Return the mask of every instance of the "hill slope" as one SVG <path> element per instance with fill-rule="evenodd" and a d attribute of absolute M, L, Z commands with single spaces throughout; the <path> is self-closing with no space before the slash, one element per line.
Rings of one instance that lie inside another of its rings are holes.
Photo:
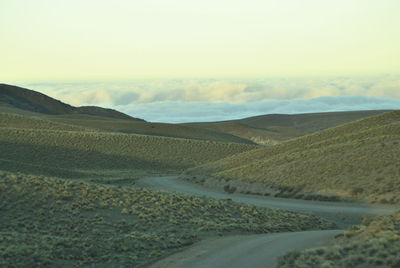
<path fill-rule="evenodd" d="M 270 147 L 265 147 L 236 155 L 189 170 L 187 174 L 196 175 L 201 174 L 220 179 L 233 179 L 240 181 L 260 184 L 278 190 L 278 195 L 302 198 L 307 197 L 304 193 L 312 193 L 322 195 L 331 195 L 361 199 L 374 202 L 381 202 L 400 203 L 400 111 L 395 111 L 350 123 L 292 140 Z"/>
<path fill-rule="evenodd" d="M 69 180 L 0 172 L 0 267 L 136 267 L 172 253 L 199 240 L 203 237 L 217 234 L 242 233 L 260 233 L 332 228 L 332 224 L 311 215 L 266 208 L 259 208 L 226 200 L 209 199 L 129 187 L 119 187 Z"/>
<path fill-rule="evenodd" d="M 39 92 L 15 86 L 4 84 L 0 84 L 0 106 L 3 106 L 9 109 L 12 108 L 30 112 L 45 114 L 84 114 L 123 119 L 144 121 L 143 120 L 131 117 L 115 110 L 92 106 L 75 107 L 64 103 Z"/>
<path fill-rule="evenodd" d="M 293 138 L 302 136 L 311 133 L 360 119 L 384 113 L 385 111 L 377 110 L 379 111 L 360 111 L 338 112 L 315 113 L 290 115 L 282 114 L 276 114 L 264 115 L 229 121 L 205 123 L 191 123 L 187 125 L 225 132 L 236 136 L 251 140 L 256 143 L 270 145 Z"/>
<path fill-rule="evenodd" d="M 79 126 L 60 123 L 47 120 L 40 117 L 29 116 L 25 116 L 16 114 L 12 114 L 0 112 L 0 128 L 14 128 L 37 129 L 50 129 L 54 130 L 77 131 L 89 131 L 90 129 Z M 95 130 L 90 130 L 93 131 Z"/>
<path fill-rule="evenodd" d="M 154 123 L 148 123 L 141 119 L 134 118 L 114 110 L 92 106 L 74 107 L 57 100 L 38 92 L 10 85 L 0 84 L 0 112 L 4 113 L 31 116 L 30 118 L 21 119 L 17 124 L 23 126 L 22 120 L 26 124 L 29 120 L 33 121 L 27 124 L 32 126 L 33 122 L 37 122 L 38 117 L 43 120 L 37 123 L 43 127 L 44 119 L 81 128 L 91 128 L 99 131 L 116 132 L 171 137 L 205 140 L 254 144 L 252 141 L 227 133 L 213 130 L 182 125 Z M 51 122 L 47 123 L 48 127 Z M 60 125 L 61 129 L 65 128 Z M 56 127 L 53 124 L 52 128 Z"/>
<path fill-rule="evenodd" d="M 361 225 L 354 226 L 337 236 L 335 241 L 327 246 L 309 249 L 302 251 L 289 252 L 280 258 L 278 266 L 280 268 L 326 267 L 390 267 L 395 268 L 400 267 L 400 257 L 399 253 L 400 249 L 400 213 L 396 213 L 391 215 L 381 216 L 371 219 L 365 219 Z"/>
<path fill-rule="evenodd" d="M 65 177 L 85 177 L 87 172 L 92 173 L 97 177 L 105 172 L 108 177 L 112 177 L 109 172 L 125 171 L 126 176 L 132 177 L 137 170 L 146 170 L 154 172 L 179 172 L 184 169 L 210 161 L 214 161 L 230 155 L 255 148 L 255 146 L 235 143 L 227 143 L 140 135 L 89 131 L 76 129 L 67 125 L 53 123 L 49 125 L 44 121 L 36 120 L 43 125 L 43 129 L 25 128 L 15 123 L 0 124 L 0 155 L 1 169 L 14 172 L 18 171 L 30 173 Z"/>
<path fill-rule="evenodd" d="M 160 123 L 143 122 L 128 120 L 114 119 L 110 120 L 109 118 L 81 115 L 64 115 L 62 116 L 46 116 L 45 119 L 55 122 L 59 122 L 72 125 L 87 127 L 103 131 L 114 132 L 149 135 L 158 136 L 171 137 L 192 139 L 203 140 L 240 143 L 251 144 L 255 144 L 251 141 L 231 134 L 208 129 L 176 124 Z"/>

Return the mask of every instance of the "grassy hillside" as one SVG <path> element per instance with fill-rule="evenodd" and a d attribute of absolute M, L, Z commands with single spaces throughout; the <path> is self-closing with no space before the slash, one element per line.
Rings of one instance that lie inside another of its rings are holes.
<path fill-rule="evenodd" d="M 54 122 L 40 118 L 41 117 L 25 116 L 0 112 L 0 128 L 14 128 L 37 129 L 49 129 L 54 130 L 77 131 L 89 131 L 90 129 L 81 126 L 71 125 L 66 124 L 62 123 Z"/>
<path fill-rule="evenodd" d="M 302 136 L 311 133 L 336 126 L 356 120 L 384 113 L 386 111 L 352 111 L 348 112 L 333 112 L 321 113 L 299 114 L 292 115 L 276 114 L 264 115 L 229 121 L 205 123 L 192 123 L 187 125 L 205 128 L 227 133 L 250 140 L 256 143 L 266 145 L 272 145 L 290 139 Z"/>
<path fill-rule="evenodd" d="M 18 114 L 26 116 L 31 116 L 32 121 L 38 122 L 34 117 L 55 122 L 87 128 L 91 128 L 102 131 L 128 133 L 159 136 L 194 139 L 228 142 L 233 142 L 249 144 L 255 144 L 251 141 L 228 133 L 207 129 L 174 124 L 148 123 L 141 119 L 134 118 L 115 110 L 92 106 L 75 107 L 52 98 L 39 92 L 19 87 L 4 84 L 0 84 L 0 113 Z M 33 122 L 27 122 L 30 120 L 21 118 L 20 122 L 15 123 L 22 127 L 26 122 L 29 128 L 33 126 Z M 60 125 L 60 130 L 71 130 L 64 127 Z M 43 120 L 37 128 L 45 125 Z M 51 123 L 46 123 L 46 130 Z M 57 127 L 53 124 L 52 129 Z"/>
<path fill-rule="evenodd" d="M 227 200 L 223 201 L 165 193 L 127 187 L 118 187 L 86 183 L 75 181 L 0 172 L 0 267 L 80 267 L 86 265 L 90 267 L 131 267 L 151 261 L 192 243 L 204 236 L 228 233 L 259 233 L 328 228 L 332 225 L 313 216 L 277 210 L 237 204 Z"/>
<path fill-rule="evenodd" d="M 217 122 L 205 123 L 200 123 L 186 124 L 188 125 L 200 128 L 214 130 L 227 133 L 253 141 L 255 143 L 265 145 L 273 145 L 285 140 L 295 137 L 301 136 L 307 134 L 303 131 L 292 128 L 286 127 L 287 128 L 281 127 L 271 126 L 264 128 L 255 128 L 248 125 L 244 124 L 239 120 L 236 121 Z"/>
<path fill-rule="evenodd" d="M 278 268 L 292 268 L 315 267 L 327 268 L 342 267 L 350 268 L 355 267 L 386 267 L 395 268 L 400 267 L 400 212 L 389 216 L 381 216 L 374 219 L 370 219 L 364 220 L 363 224 L 351 228 L 337 237 L 336 241 L 331 245 L 324 247 L 315 248 L 300 252 L 291 252 L 286 254 L 280 258 Z"/>
<path fill-rule="evenodd" d="M 204 141 L 129 134 L 81 131 L 71 131 L 47 129 L 30 129 L 6 127 L 0 127 L 0 162 L 3 170 L 14 171 L 22 171 L 28 173 L 73 177 L 98 176 L 110 177 L 109 171 L 118 172 L 117 176 L 124 174 L 129 177 L 133 176 L 134 171 L 147 170 L 153 172 L 179 172 L 184 169 L 210 161 L 214 161 L 230 155 L 255 148 L 255 146 L 242 144 Z"/>
<path fill-rule="evenodd" d="M 63 115 L 61 116 L 46 116 L 45 118 L 54 122 L 60 122 L 73 125 L 88 127 L 104 131 L 149 135 L 169 137 L 183 138 L 214 141 L 231 142 L 255 144 L 249 140 L 245 139 L 226 133 L 208 129 L 176 124 L 142 122 L 138 121 L 114 119 L 110 120 L 109 118 L 81 115 Z"/>
<path fill-rule="evenodd" d="M 192 176 L 199 175 L 211 176 L 226 181 L 231 179 L 260 184 L 278 190 L 276 195 L 304 198 L 313 194 L 322 195 L 331 195 L 365 200 L 373 202 L 400 203 L 400 111 L 394 111 L 357 121 L 292 140 L 270 147 L 265 147 L 236 155 L 192 169 L 187 172 Z"/>
<path fill-rule="evenodd" d="M 254 144 L 253 142 L 226 133 L 200 128 L 171 124 L 143 122 L 130 120 L 108 118 L 96 116 L 75 114 L 71 115 L 65 115 L 47 116 L 38 114 L 24 115 L 13 113 L 0 112 L 0 127 L 30 128 L 60 130 L 73 130 L 105 132 L 114 132 L 136 134 L 171 137 L 192 139 L 213 141 L 230 142 L 249 144 Z"/>
<path fill-rule="evenodd" d="M 75 107 L 52 98 L 39 92 L 15 86 L 4 84 L 0 84 L 0 106 L 5 106 L 8 112 L 13 108 L 19 110 L 43 114 L 84 114 L 100 116 L 112 118 L 134 120 L 143 121 L 143 120 L 131 117 L 116 110 L 92 106 Z"/>
<path fill-rule="evenodd" d="M 170 137 L 252 144 L 272 145 L 289 139 L 365 117 L 381 113 L 384 111 L 366 111 L 288 115 L 265 115 L 230 121 L 209 123 L 175 124 L 148 123 L 141 119 L 133 118 L 115 110 L 92 106 L 74 107 L 35 91 L 19 87 L 4 84 L 0 84 L 0 112 L 43 117 L 52 121 L 105 131 L 161 136 Z"/>

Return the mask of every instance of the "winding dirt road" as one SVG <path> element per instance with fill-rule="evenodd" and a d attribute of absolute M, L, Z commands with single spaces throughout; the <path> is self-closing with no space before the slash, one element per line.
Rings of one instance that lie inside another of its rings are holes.
<path fill-rule="evenodd" d="M 232 268 L 247 267 L 251 268 L 266 267 L 275 267 L 278 257 L 291 250 L 299 250 L 324 244 L 332 240 L 335 235 L 344 230 L 324 230 L 322 231 L 310 231 L 252 235 L 239 235 L 207 239 L 195 244 L 184 250 L 161 260 L 148 266 L 153 268 L 160 267 L 169 267 L 196 268 L 201 267 L 214 268 L 227 267 Z M 366 216 L 377 215 L 392 213 L 395 209 L 384 207 L 372 207 L 365 204 L 356 203 L 324 202 L 268 197 L 251 195 L 222 193 L 181 179 L 175 176 L 164 177 L 146 178 L 138 180 L 137 186 L 157 190 L 181 193 L 190 195 L 203 196 L 221 199 L 230 199 L 237 202 L 266 207 L 272 207 L 294 211 L 311 213 L 336 223 L 339 229 L 343 229 L 351 225 L 360 223 L 361 219 Z"/>
<path fill-rule="evenodd" d="M 277 257 L 282 255 L 289 250 L 297 250 L 321 245 L 333 239 L 335 234 L 340 233 L 342 230 L 328 230 L 326 231 L 318 231 L 296 232 L 253 235 L 242 235 L 208 239 L 195 244 L 187 249 L 183 251 L 163 259 L 149 266 L 152 268 L 163 268 L 167 267 L 180 268 L 211 268 L 215 267 L 228 268 L 241 268 L 276 267 Z"/>

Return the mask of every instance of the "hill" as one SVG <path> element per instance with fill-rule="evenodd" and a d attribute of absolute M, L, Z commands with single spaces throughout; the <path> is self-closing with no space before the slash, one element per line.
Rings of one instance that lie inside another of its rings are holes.
<path fill-rule="evenodd" d="M 83 115 L 63 115 L 59 116 L 46 116 L 45 119 L 55 122 L 60 122 L 66 124 L 92 128 L 101 131 L 148 135 L 157 136 L 171 137 L 192 139 L 203 140 L 241 143 L 250 144 L 254 144 L 252 141 L 226 133 L 208 129 L 176 124 L 143 122 L 128 120 L 114 119 L 110 120 L 109 118 Z"/>
<path fill-rule="evenodd" d="M 239 143 L 254 144 L 252 141 L 223 132 L 208 129 L 175 124 L 149 123 L 141 119 L 134 118 L 114 110 L 91 106 L 74 107 L 57 100 L 38 92 L 10 85 L 0 84 L 0 112 L 6 113 L 30 116 L 30 118 L 21 119 L 16 124 L 23 126 L 22 120 L 26 124 L 29 120 L 33 120 L 30 125 L 34 122 L 40 122 L 36 120 L 41 118 L 40 124 L 42 127 L 45 120 L 63 124 L 64 126 L 59 125 L 63 130 L 66 124 L 72 126 L 100 131 L 115 132 L 183 138 L 227 142 L 235 142 Z M 56 126 L 53 124 L 52 129 Z M 48 122 L 48 126 L 52 123 Z"/>
<path fill-rule="evenodd" d="M 376 111 L 359 111 L 337 112 L 315 113 L 287 115 L 288 114 L 274 114 L 264 115 L 235 120 L 218 122 L 204 123 L 191 123 L 187 125 L 210 129 L 231 134 L 242 138 L 247 139 L 259 144 L 268 145 L 272 145 L 287 140 L 343 124 L 353 121 L 387 112 L 388 111 L 378 110 Z"/>
<path fill-rule="evenodd" d="M 203 165 L 188 171 L 189 176 L 203 182 L 202 176 L 216 178 L 222 185 L 226 184 L 226 189 L 234 187 L 242 191 L 247 191 L 251 184 L 256 184 L 258 193 L 263 194 L 274 194 L 278 196 L 302 198 L 320 198 L 339 197 L 360 199 L 372 202 L 395 203 L 400 203 L 400 153 L 400 111 L 394 111 L 349 123 L 285 142 L 274 146 L 266 147 L 242 153 L 214 162 Z"/>
<path fill-rule="evenodd" d="M 13 109 L 42 114 L 51 114 L 55 115 L 66 114 L 83 114 L 107 117 L 112 118 L 144 121 L 141 119 L 137 119 L 112 109 L 108 109 L 94 106 L 89 106 L 75 107 L 64 103 L 39 92 L 15 86 L 4 84 L 0 84 L 0 106 L 2 106 L 9 111 Z"/>
<path fill-rule="evenodd" d="M 371 219 L 365 219 L 361 225 L 354 226 L 337 236 L 334 242 L 326 246 L 299 251 L 290 252 L 279 258 L 278 268 L 327 267 L 389 267 L 393 268 L 400 267 L 400 227 L 399 223 L 400 219 L 400 213 L 396 213 L 391 215 L 381 216 Z"/>
<path fill-rule="evenodd" d="M 234 203 L 230 200 L 219 200 L 166 193 L 131 187 L 136 178 L 161 174 L 177 174 L 190 167 L 256 148 L 256 146 L 247 144 L 119 133 L 150 129 L 157 129 L 150 133 L 181 135 L 200 138 L 229 139 L 230 135 L 202 129 L 164 124 L 153 124 L 109 117 L 98 112 L 94 115 L 68 112 L 68 105 L 50 105 L 45 95 L 43 103 L 21 101 L 17 98 L 7 99 L 8 111 L 22 111 L 21 114 L 0 113 L 0 267 L 134 267 L 145 264 L 172 253 L 205 237 L 228 234 L 281 232 L 332 228 L 333 224 L 310 215 Z M 16 100 L 20 101 L 16 107 L 8 104 Z"/>
<path fill-rule="evenodd" d="M 16 114 L 12 114 L 0 112 L 0 128 L 14 128 L 37 129 L 50 129 L 54 130 L 77 131 L 91 131 L 87 128 L 83 127 L 74 125 L 70 125 L 57 122 L 53 122 L 48 120 L 46 120 L 40 117 L 29 116 L 25 116 Z"/>
<path fill-rule="evenodd" d="M 260 233 L 294 231 L 332 228 L 332 224 L 311 215 L 239 204 L 226 200 L 218 200 L 152 191 L 130 187 L 121 187 L 38 176 L 0 172 L 0 267 L 136 267 L 172 253 L 205 237 L 233 233 Z"/>
<path fill-rule="evenodd" d="M 0 157 L 1 169 L 6 171 L 19 172 L 65 177 L 115 178 L 127 179 L 133 182 L 136 174 L 141 176 L 145 173 L 157 174 L 157 172 L 168 173 L 178 173 L 185 169 L 210 161 L 214 161 L 223 157 L 255 148 L 255 146 L 243 144 L 208 141 L 129 134 L 103 132 L 84 129 L 74 126 L 37 119 L 28 118 L 23 116 L 0 114 Z"/>

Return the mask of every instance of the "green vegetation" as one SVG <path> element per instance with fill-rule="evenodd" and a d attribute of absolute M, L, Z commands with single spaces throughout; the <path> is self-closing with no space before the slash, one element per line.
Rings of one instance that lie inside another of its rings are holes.
<path fill-rule="evenodd" d="M 242 143 L 249 144 L 255 144 L 250 141 L 228 134 L 216 131 L 182 125 L 167 124 L 161 123 L 152 123 L 121 119 L 113 119 L 102 117 L 87 115 L 68 115 L 46 116 L 42 115 L 30 116 L 22 115 L 0 112 L 0 127 L 17 128 L 47 129 L 54 130 L 77 131 L 108 132 L 113 132 L 129 134 L 136 134 L 158 136 L 182 138 L 213 141 Z"/>
<path fill-rule="evenodd" d="M 305 135 L 305 132 L 291 128 L 287 128 L 270 126 L 263 128 L 255 128 L 251 126 L 247 125 L 243 123 L 239 120 L 235 121 L 204 123 L 198 123 L 186 124 L 195 127 L 213 130 L 216 131 L 228 133 L 239 137 L 253 141 L 255 143 L 263 145 L 273 145 L 283 141 L 291 138 Z"/>
<path fill-rule="evenodd" d="M 25 116 L 0 112 L 0 128 L 14 128 L 37 129 L 61 130 L 68 131 L 89 131 L 90 129 L 81 126 L 77 126 L 54 122 L 37 117 L 29 116 Z M 95 130 L 90 130 L 93 131 Z"/>
<path fill-rule="evenodd" d="M 98 176 L 101 171 L 105 171 L 109 175 L 109 171 L 116 171 L 118 177 L 120 172 L 131 170 L 143 170 L 178 173 L 187 168 L 210 161 L 214 161 L 223 157 L 255 148 L 254 146 L 242 144 L 205 141 L 127 134 L 80 131 L 65 131 L 45 129 L 2 128 L 0 130 L 0 160 L 3 170 L 66 177 L 75 177 L 80 172 L 88 173 L 89 171 L 96 170 L 94 176 Z"/>
<path fill-rule="evenodd" d="M 349 112 L 339 112 L 317 113 L 289 115 L 279 114 L 264 115 L 229 121 L 205 123 L 192 123 L 187 125 L 214 130 L 227 133 L 250 140 L 256 143 L 264 145 L 273 145 L 283 141 L 287 140 L 332 127 L 337 126 L 363 118 L 380 114 L 386 111 L 351 111 Z"/>
<path fill-rule="evenodd" d="M 400 183 L 398 179 L 400 175 L 400 111 L 395 111 L 350 123 L 295 139 L 274 146 L 266 147 L 235 155 L 191 169 L 186 173 L 191 177 L 211 176 L 217 179 L 228 181 L 232 179 L 245 182 L 258 183 L 274 189 L 279 196 L 301 198 L 314 195 L 321 196 L 337 196 L 346 198 L 366 200 L 371 202 L 400 203 Z"/>
<path fill-rule="evenodd" d="M 400 112 L 392 112 L 272 146 L 261 148 L 248 143 L 252 140 L 258 143 L 271 144 L 310 132 L 367 114 L 362 112 L 350 115 L 340 114 L 340 119 L 316 127 L 312 120 L 332 118 L 338 115 L 304 115 L 279 123 L 283 116 L 258 117 L 232 122 L 211 124 L 180 125 L 149 123 L 128 116 L 117 111 L 95 107 L 73 107 L 34 91 L 0 84 L 0 110 L 21 113 L 19 116 L 0 112 L 0 267 L 130 267 L 145 264 L 172 253 L 205 237 L 235 233 L 261 233 L 334 228 L 333 224 L 310 215 L 233 203 L 230 199 L 219 200 L 166 193 L 131 187 L 139 177 L 178 174 L 187 169 L 191 178 L 204 180 L 204 174 L 223 180 L 221 187 L 227 193 L 241 192 L 240 185 L 230 183 L 240 180 L 273 188 L 276 196 L 315 197 L 320 199 L 330 195 L 349 197 L 374 201 L 398 203 L 400 199 L 399 174 Z M 362 263 L 396 265 L 399 259 L 391 253 L 399 251 L 399 214 L 369 221 L 344 233 L 334 248 L 290 254 L 281 259 L 281 266 L 306 262 L 318 255 L 323 265 Z M 360 259 L 370 252 L 374 258 Z"/>
<path fill-rule="evenodd" d="M 131 117 L 115 110 L 92 106 L 76 107 L 69 105 L 38 92 L 14 86 L 4 84 L 0 84 L 0 124 L 10 127 L 38 128 L 47 129 L 70 130 L 77 130 L 90 129 L 103 132 L 115 132 L 137 134 L 205 140 L 227 142 L 233 142 L 249 144 L 255 144 L 251 141 L 228 133 L 208 129 L 176 124 L 152 123 L 145 122 L 144 120 Z M 31 117 L 21 118 L 13 118 L 5 113 L 28 115 Z M 10 119 L 13 121 L 10 125 Z M 33 124 L 38 123 L 36 127 Z"/>
<path fill-rule="evenodd" d="M 122 184 L 133 184 L 136 178 L 147 176 L 156 176 L 160 174 L 179 174 L 183 169 L 230 155 L 255 148 L 254 146 L 234 143 L 225 143 L 210 141 L 201 141 L 151 136 L 114 133 L 92 128 L 103 126 L 102 128 L 115 127 L 114 132 L 120 126 L 130 126 L 150 124 L 128 120 L 108 119 L 85 115 L 68 115 L 56 117 L 65 119 L 69 124 L 60 122 L 47 120 L 42 117 L 0 113 L 0 161 L 1 169 L 6 171 L 71 178 L 85 178 L 95 182 Z M 201 136 L 202 132 L 193 130 L 192 134 L 196 132 Z M 95 122 L 93 125 L 87 122 Z"/>
<path fill-rule="evenodd" d="M 325 268 L 342 267 L 346 268 L 361 267 L 390 267 L 395 268 L 400 267 L 400 224 L 400 213 L 387 216 L 382 216 L 372 219 L 365 219 L 362 225 L 352 227 L 337 237 L 336 241 L 332 245 L 316 248 L 306 250 L 302 252 L 297 251 L 288 253 L 280 258 L 278 267 L 283 268 L 293 268 L 318 267 Z"/>
<path fill-rule="evenodd" d="M 230 142 L 253 144 L 250 140 L 245 139 L 226 133 L 208 129 L 178 124 L 156 123 L 144 122 L 129 120 L 115 119 L 111 120 L 107 118 L 83 115 L 60 115 L 56 116 L 46 116 L 45 118 L 54 122 L 59 122 L 72 125 L 88 127 L 102 131 L 127 133 L 158 136 L 182 138 L 213 141 Z"/>
<path fill-rule="evenodd" d="M 38 176 L 32 176 L 0 172 L 0 267 L 73 267 L 86 265 L 90 267 L 133 266 L 145 263 L 163 256 L 192 243 L 204 236 L 231 233 L 257 233 L 304 230 L 309 229 L 332 228 L 331 224 L 310 215 L 237 204 L 229 200 L 217 200 L 158 192 L 128 187 L 120 187 Z"/>

